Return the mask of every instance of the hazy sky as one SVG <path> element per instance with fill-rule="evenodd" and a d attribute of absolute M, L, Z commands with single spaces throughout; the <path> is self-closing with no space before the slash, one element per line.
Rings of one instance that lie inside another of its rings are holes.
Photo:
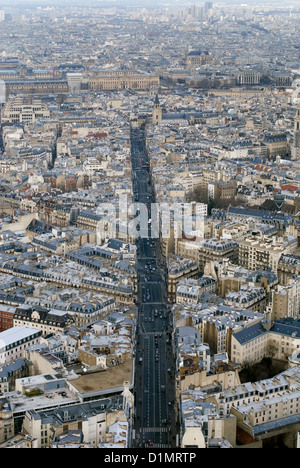
<path fill-rule="evenodd" d="M 50 6 L 67 7 L 68 5 L 82 7 L 91 6 L 96 6 L 108 8 L 109 7 L 124 7 L 129 6 L 150 8 L 151 7 L 161 7 L 168 6 L 169 8 L 172 6 L 177 7 L 186 7 L 190 5 L 197 5 L 202 6 L 205 2 L 205 0 L 149 0 L 71 0 L 1 0 L 1 7 L 30 7 L 43 6 L 41 7 Z M 217 5 L 223 5 L 227 4 L 232 5 L 247 4 L 253 6 L 265 6 L 263 5 L 272 6 L 300 6 L 300 0 L 222 0 L 213 3 Z"/>

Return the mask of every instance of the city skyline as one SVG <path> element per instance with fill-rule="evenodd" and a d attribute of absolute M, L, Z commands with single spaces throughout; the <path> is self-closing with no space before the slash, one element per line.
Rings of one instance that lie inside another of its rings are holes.
<path fill-rule="evenodd" d="M 63 3 L 55 0 L 14 0 L 14 2 L 6 2 L 4 0 L 1 5 L 10 7 L 13 6 L 57 6 L 61 7 L 80 6 L 84 7 L 89 6 L 99 6 L 99 8 L 106 7 L 104 8 L 114 7 L 133 6 L 142 8 L 145 6 L 153 8 L 162 7 L 181 7 L 186 8 L 193 5 L 202 6 L 206 3 L 204 0 L 194 2 L 189 0 L 182 2 L 176 0 L 170 1 L 155 0 L 151 2 L 147 0 L 142 0 L 138 2 L 134 0 L 90 0 L 83 5 L 81 1 L 77 0 L 65 0 Z M 299 5 L 298 0 L 271 0 L 267 1 L 253 0 L 249 0 L 244 2 L 240 0 L 222 0 L 214 3 L 217 6 L 230 5 L 235 6 L 266 7 L 279 6 L 298 7 Z"/>

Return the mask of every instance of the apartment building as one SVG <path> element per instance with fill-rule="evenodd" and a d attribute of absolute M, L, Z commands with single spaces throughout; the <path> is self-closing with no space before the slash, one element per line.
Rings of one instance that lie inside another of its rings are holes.
<path fill-rule="evenodd" d="M 69 327 L 74 325 L 74 321 L 70 314 L 66 311 L 54 310 L 55 309 L 50 310 L 38 306 L 34 308 L 28 305 L 24 304 L 16 308 L 16 311 L 14 317 L 14 326 L 19 326 L 32 328 L 38 330 L 42 331 L 42 336 L 45 336 L 51 333 L 55 333 L 53 334 L 64 332 L 65 328 Z"/>
<path fill-rule="evenodd" d="M 180 440 L 180 447 L 185 448 L 212 448 L 216 447 L 223 448 L 233 448 L 235 445 L 236 429 L 236 422 L 234 417 L 224 418 L 220 417 L 217 408 L 212 402 L 204 401 L 202 391 L 188 390 L 181 393 L 180 402 L 180 423 L 181 427 Z"/>
<path fill-rule="evenodd" d="M 208 198 L 215 201 L 216 202 L 228 202 L 234 198 L 236 194 L 236 183 L 234 182 L 213 181 L 209 183 L 208 184 Z"/>
<path fill-rule="evenodd" d="M 288 255 L 283 254 L 280 258 L 278 264 L 277 274 L 278 278 L 280 284 L 284 286 L 288 285 L 291 279 L 293 282 L 294 275 L 299 276 L 300 272 L 300 260 L 298 257 L 291 254 L 286 254 Z"/>
<path fill-rule="evenodd" d="M 231 358 L 233 362 L 241 364 L 252 363 L 260 362 L 266 356 L 267 352 L 268 338 L 268 331 L 260 322 L 253 325 L 242 330 L 238 331 L 232 335 L 231 342 Z"/>
<path fill-rule="evenodd" d="M 285 393 L 293 392 L 294 385 L 297 392 L 298 388 L 299 369 L 295 366 L 271 378 L 255 382 L 248 382 L 227 388 L 220 392 L 217 397 L 219 413 L 225 417 L 231 413 L 233 409 L 238 409 L 242 407 L 250 406 L 265 400 L 271 400 L 281 394 L 283 397 Z"/>
<path fill-rule="evenodd" d="M 46 232 L 39 235 L 34 236 L 32 230 L 30 234 L 32 238 L 31 242 L 39 248 L 39 250 L 48 252 L 54 254 L 61 255 L 65 255 L 69 252 L 78 249 L 82 245 L 86 243 L 95 243 L 97 237 L 95 232 L 77 228 L 67 230 L 67 229 L 62 230 L 58 229 L 54 229 L 50 232 Z"/>
<path fill-rule="evenodd" d="M 238 244 L 230 239 L 222 239 L 210 238 L 212 239 L 207 239 L 201 242 L 199 248 L 199 255 L 198 260 L 199 268 L 200 272 L 204 272 L 204 270 L 206 263 L 222 261 L 224 258 L 228 258 L 231 262 L 235 263 L 238 258 Z"/>
<path fill-rule="evenodd" d="M 293 355 L 295 351 L 300 351 L 300 321 L 298 318 L 297 320 L 290 318 L 285 318 L 274 322 L 273 326 L 269 332 L 269 337 L 268 350 L 278 359 L 284 362 L 288 361 L 289 357 Z"/>
<path fill-rule="evenodd" d="M 83 210 L 78 213 L 76 225 L 79 227 L 88 230 L 90 230 L 97 233 L 97 242 L 102 242 L 109 238 L 115 237 L 116 233 L 116 221 L 113 214 L 110 219 L 106 216 L 99 214 L 92 210 Z"/>
<path fill-rule="evenodd" d="M 134 302 L 134 291 L 132 285 L 125 284 L 118 281 L 112 281 L 99 278 L 100 277 L 96 275 L 88 278 L 83 278 L 82 283 L 82 287 L 109 296 L 109 298 L 113 297 L 115 301 L 116 305 L 132 305 Z M 114 303 L 110 302 L 108 307 L 113 307 Z"/>
<path fill-rule="evenodd" d="M 200 402 L 194 403 L 190 396 L 187 402 L 186 395 L 182 395 L 182 403 L 183 409 L 181 415 L 181 427 L 182 431 L 181 440 L 181 448 L 190 447 L 202 449 L 207 447 L 208 439 L 208 424 L 212 425 L 212 420 L 218 415 L 215 406 L 211 403 Z"/>
<path fill-rule="evenodd" d="M 284 213 L 269 211 L 253 209 L 247 209 L 239 207 L 230 207 L 226 214 L 226 218 L 230 220 L 234 220 L 247 223 L 254 222 L 268 226 L 268 230 L 267 230 L 266 235 L 271 235 L 273 230 L 275 233 L 275 228 L 285 230 L 289 225 L 293 224 L 294 220 L 293 216 Z M 266 226 L 264 229 L 267 229 Z"/>
<path fill-rule="evenodd" d="M 180 386 L 180 390 L 183 392 L 194 386 L 194 388 L 199 388 L 204 387 L 218 390 L 222 388 L 223 390 L 237 386 L 240 382 L 238 367 L 231 362 L 228 362 L 228 357 L 225 353 L 221 356 L 227 356 L 227 361 L 217 361 L 219 355 L 210 356 L 210 348 L 206 345 L 198 345 L 193 351 L 188 354 L 181 353 L 179 364 L 180 365 L 179 369 L 180 383 L 177 379 L 177 385 Z"/>
<path fill-rule="evenodd" d="M 81 297 L 71 300 L 64 302 L 60 300 L 56 307 L 60 307 L 71 317 L 74 322 L 74 325 L 78 327 L 83 327 L 90 323 L 101 319 L 105 316 L 115 308 L 115 300 L 111 297 L 99 294 L 96 294 L 94 298 L 93 297 L 88 301 L 86 302 L 81 293 Z"/>
<path fill-rule="evenodd" d="M 231 306 L 240 307 L 247 309 L 254 310 L 263 313 L 264 310 L 267 304 L 266 292 L 264 288 L 251 286 L 245 284 L 240 287 L 239 291 L 232 291 L 226 294 L 224 301 L 224 304 Z"/>
<path fill-rule="evenodd" d="M 252 364 L 260 361 L 266 357 L 271 357 L 282 361 L 287 362 L 289 358 L 295 351 L 300 349 L 300 321 L 289 318 L 285 318 L 280 320 L 272 322 L 266 319 L 243 330 L 238 331 L 232 335 L 231 344 L 231 359 L 235 362 L 241 364 Z"/>
<path fill-rule="evenodd" d="M 177 285 L 176 292 L 176 304 L 187 303 L 193 303 L 197 304 L 199 301 L 202 294 L 206 292 L 214 293 L 216 289 L 216 281 L 214 278 L 207 276 L 203 276 L 199 279 L 195 279 L 191 278 L 184 280 L 180 281 Z"/>
<path fill-rule="evenodd" d="M 198 263 L 200 241 L 195 240 L 195 241 L 183 238 L 181 239 L 175 239 L 175 254 L 181 257 L 182 258 L 189 258 L 194 261 Z"/>
<path fill-rule="evenodd" d="M 0 333 L 0 364 L 7 364 L 15 360 L 24 356 L 26 349 L 40 342 L 40 338 L 42 334 L 40 330 L 34 330 L 28 327 L 15 326 L 15 327 Z"/>
<path fill-rule="evenodd" d="M 26 434 L 24 434 L 20 433 L 6 440 L 1 444 L 0 443 L 0 448 L 17 449 L 34 449 L 38 448 L 37 442 L 36 439 Z"/>
<path fill-rule="evenodd" d="M 14 436 L 14 421 L 13 412 L 10 403 L 4 398 L 0 398 L 0 443 L 2 443 L 6 441 L 10 438 Z"/>
<path fill-rule="evenodd" d="M 272 293 L 272 318 L 275 320 L 279 320 L 286 317 L 290 317 L 294 319 L 300 319 L 300 280 L 290 280 L 290 284 L 286 286 L 279 285 Z"/>
<path fill-rule="evenodd" d="M 239 265 L 247 268 L 251 270 L 268 270 L 270 267 L 276 275 L 277 272 L 279 261 L 282 255 L 290 253 L 297 247 L 297 239 L 291 236 L 285 239 L 273 237 L 273 238 L 250 236 L 239 243 L 238 252 Z"/>
<path fill-rule="evenodd" d="M 222 264 L 213 264 L 208 266 L 206 270 L 207 272 L 217 278 L 219 287 L 218 291 L 221 297 L 224 298 L 229 294 L 240 291 L 240 290 L 243 285 L 247 287 L 263 288 L 265 292 L 266 300 L 271 301 L 271 291 L 278 283 L 278 278 L 273 272 L 265 270 L 250 271 L 242 267 L 229 264 L 226 260 Z M 214 268 L 216 273 L 213 274 Z"/>
<path fill-rule="evenodd" d="M 195 328 L 199 330 L 202 342 L 207 343 L 214 354 L 225 353 L 232 359 L 231 353 L 232 347 L 232 338 L 233 334 L 244 328 L 247 329 L 250 327 L 260 323 L 264 316 L 257 312 L 236 307 L 223 305 L 222 304 L 218 306 L 212 305 L 196 312 L 192 312 L 192 318 Z"/>
<path fill-rule="evenodd" d="M 13 327 L 13 321 L 16 308 L 12 306 L 1 304 L 0 307 L 0 332 L 2 332 L 12 327 Z"/>
<path fill-rule="evenodd" d="M 118 409 L 122 404 L 123 397 L 113 397 L 115 398 L 96 401 L 88 403 L 71 405 L 64 407 L 41 411 L 35 410 L 31 410 L 26 412 L 23 424 L 23 432 L 33 437 L 37 440 L 38 448 L 46 448 L 51 446 L 57 438 L 69 431 L 80 431 L 83 436 L 83 440 L 94 448 L 99 447 L 100 442 L 105 439 L 107 425 L 112 420 L 118 416 L 125 418 L 122 410 L 122 416 Z M 108 414 L 115 409 L 114 414 Z"/>
<path fill-rule="evenodd" d="M 291 149 L 291 155 L 293 160 L 299 160 L 300 156 L 300 107 L 298 107 L 296 113 L 294 120 L 294 134 L 293 143 Z"/>
<path fill-rule="evenodd" d="M 32 363 L 26 359 L 17 359 L 16 361 L 2 367 L 0 374 L 0 394 L 5 394 L 6 392 L 10 392 L 15 390 L 15 385 L 16 379 L 29 376 L 32 369 Z"/>
<path fill-rule="evenodd" d="M 238 378 L 235 384 L 233 379 L 228 386 L 221 379 L 222 386 L 218 387 L 219 379 L 215 382 L 214 402 L 219 416 L 224 423 L 233 416 L 233 425 L 230 429 L 230 433 L 237 429 L 233 447 L 250 444 L 254 448 L 262 448 L 264 444 L 263 439 L 269 439 L 281 433 L 287 435 L 287 445 L 297 447 L 297 433 L 299 429 L 299 387 L 300 367 L 295 365 L 271 378 L 258 381 L 241 383 Z M 211 402 L 211 394 L 204 389 L 204 385 L 200 385 L 198 401 L 205 402 Z M 244 431 L 251 437 L 245 437 Z M 218 374 L 210 377 L 219 378 Z M 242 434 L 238 429 L 243 429 Z"/>
<path fill-rule="evenodd" d="M 174 255 L 169 255 L 167 262 L 168 286 L 168 295 L 171 301 L 175 301 L 176 297 L 176 289 L 178 282 L 186 278 L 192 278 L 199 274 L 198 266 L 196 262 L 190 259 L 185 259 L 178 257 Z"/>
<path fill-rule="evenodd" d="M 231 414 L 235 415 L 237 419 L 237 426 L 249 434 L 254 438 L 260 438 L 265 439 L 286 433 L 285 442 L 290 448 L 296 448 L 297 434 L 300 428 L 300 417 L 299 413 L 300 405 L 300 390 L 289 393 L 279 393 L 258 401 L 236 407 L 231 408 Z"/>
<path fill-rule="evenodd" d="M 208 188 L 208 185 L 211 183 L 218 181 L 222 181 L 222 180 L 226 179 L 226 174 L 224 174 L 220 171 L 214 170 L 207 168 L 204 167 L 202 171 L 202 176 L 201 187 L 206 188 Z"/>

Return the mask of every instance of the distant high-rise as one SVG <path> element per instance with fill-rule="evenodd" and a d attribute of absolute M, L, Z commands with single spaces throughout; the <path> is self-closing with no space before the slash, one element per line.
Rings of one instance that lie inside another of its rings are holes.
<path fill-rule="evenodd" d="M 214 9 L 213 8 L 213 2 L 206 2 L 204 5 L 204 12 L 207 14 L 209 11 L 210 10 Z"/>

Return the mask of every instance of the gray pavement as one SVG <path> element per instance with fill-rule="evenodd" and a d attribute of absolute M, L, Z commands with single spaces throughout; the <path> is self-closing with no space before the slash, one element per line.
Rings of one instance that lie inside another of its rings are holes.
<path fill-rule="evenodd" d="M 136 240 L 138 251 L 138 274 L 139 278 L 138 295 L 138 319 L 136 351 L 135 400 L 135 415 L 133 447 L 138 448 L 150 447 L 155 448 L 175 448 L 176 433 L 175 396 L 175 362 L 172 345 L 172 320 L 167 300 L 165 277 L 165 273 L 160 267 L 160 255 L 159 240 L 151 238 L 151 227 L 149 226 L 147 239 L 141 238 Z M 151 203 L 155 203 L 150 177 L 144 134 L 142 129 L 133 129 L 131 142 L 134 189 L 136 196 L 136 202 L 148 203 L 149 218 L 151 218 L 150 209 Z"/>

